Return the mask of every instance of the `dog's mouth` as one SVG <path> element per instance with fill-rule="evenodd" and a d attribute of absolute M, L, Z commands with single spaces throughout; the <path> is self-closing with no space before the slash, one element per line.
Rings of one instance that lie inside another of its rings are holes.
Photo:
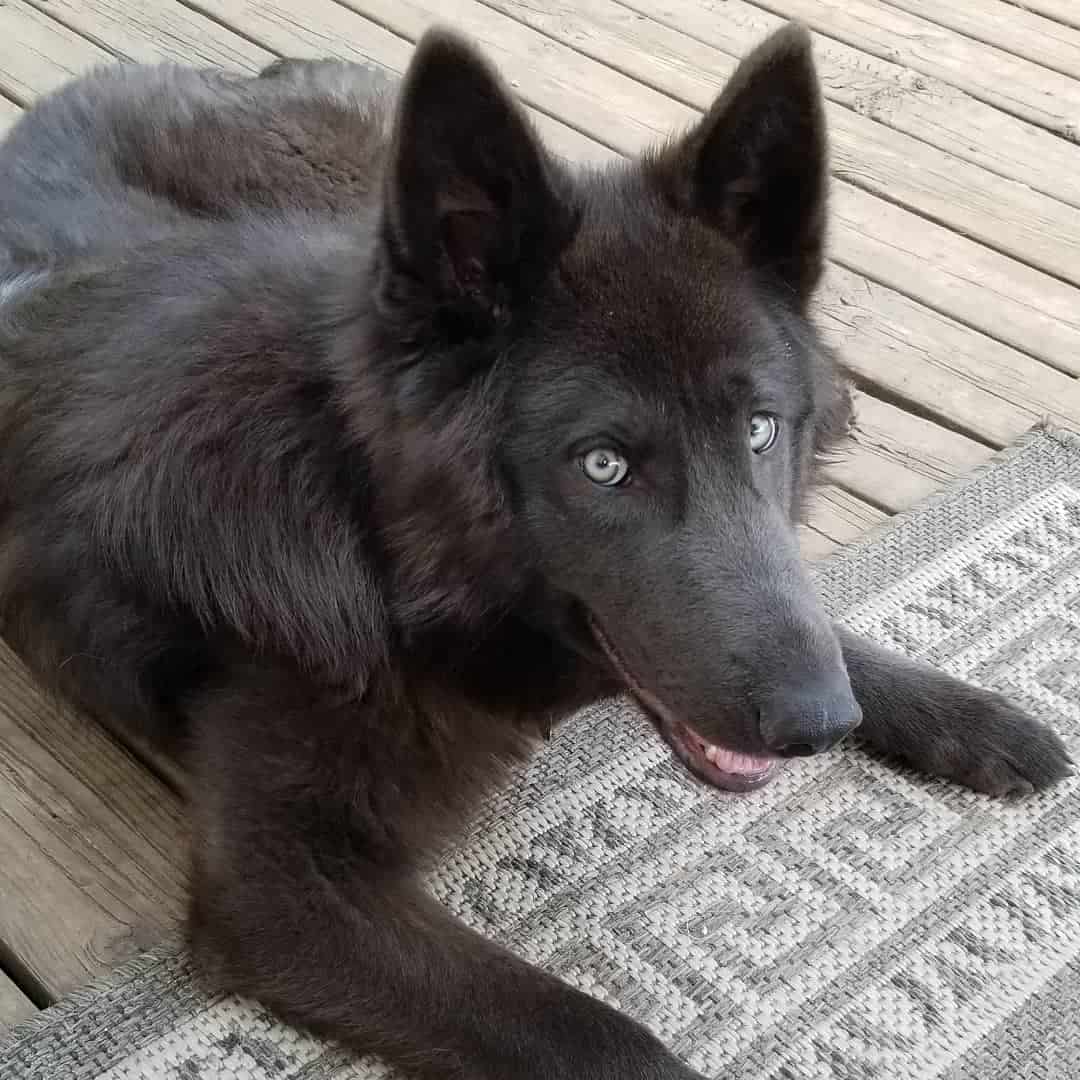
<path fill-rule="evenodd" d="M 670 712 L 656 696 L 644 688 L 625 663 L 592 614 L 587 618 L 594 638 L 629 690 L 651 716 L 660 733 L 679 759 L 693 775 L 717 788 L 732 792 L 744 792 L 754 790 L 768 784 L 779 772 L 781 761 L 775 757 L 746 754 L 708 741 Z"/>

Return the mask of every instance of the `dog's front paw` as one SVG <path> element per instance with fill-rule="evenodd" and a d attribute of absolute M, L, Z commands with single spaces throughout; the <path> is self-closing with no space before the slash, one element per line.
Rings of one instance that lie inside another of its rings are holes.
<path fill-rule="evenodd" d="M 1023 711 L 1001 695 L 962 684 L 955 684 L 936 710 L 937 731 L 923 746 L 914 748 L 906 755 L 917 767 L 993 796 L 1024 795 L 1046 788 L 1070 775 L 1073 764 L 1065 745 L 1055 732 Z"/>
<path fill-rule="evenodd" d="M 858 734 L 864 742 L 881 752 L 898 757 L 919 770 L 954 781 L 978 791 L 997 796 L 1028 794 L 1048 787 L 1071 774 L 1073 763 L 1063 742 L 1054 731 L 999 694 L 963 682 L 925 664 L 916 663 L 841 628 L 839 634 L 855 694 L 863 708 L 864 720 Z"/>
<path fill-rule="evenodd" d="M 1064 744 L 1051 729 L 998 694 L 943 677 L 941 686 L 922 703 L 914 722 L 888 742 L 878 744 L 882 750 L 900 755 L 916 768 L 989 795 L 1029 795 L 1066 778 L 1072 771 L 1072 761 Z"/>

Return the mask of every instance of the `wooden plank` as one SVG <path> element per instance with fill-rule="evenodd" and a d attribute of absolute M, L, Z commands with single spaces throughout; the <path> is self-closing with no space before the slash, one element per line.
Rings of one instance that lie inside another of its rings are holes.
<path fill-rule="evenodd" d="M 831 255 L 839 262 L 960 321 L 1064 371 L 1080 375 L 1080 292 L 1074 287 L 1024 265 L 850 185 L 835 184 L 831 204 L 833 225 Z"/>
<path fill-rule="evenodd" d="M 800 551 L 804 560 L 811 563 L 818 562 L 842 547 L 839 543 L 810 525 L 802 524 L 797 527 L 797 537 Z"/>
<path fill-rule="evenodd" d="M 899 0 L 888 0 L 891 5 L 957 31 L 979 41 L 987 43 L 1073 78 L 1080 78 L 1080 35 L 1072 28 L 1000 0 Z"/>
<path fill-rule="evenodd" d="M 304 58 L 337 57 L 342 59 L 376 63 L 399 73 L 403 72 L 413 49 L 409 35 L 401 35 L 392 24 L 381 25 L 330 0 L 305 0 L 302 20 L 295 19 L 288 9 L 264 0 L 198 0 L 198 8 L 274 52 Z M 573 126 L 547 114 L 547 109 L 532 107 L 529 114 L 551 150 L 570 161 L 604 164 L 616 156 L 603 141 L 580 134 L 575 120 Z M 520 61 L 504 63 L 504 54 L 492 55 L 526 103 L 533 107 L 537 103 L 520 88 Z M 544 64 L 556 65 L 539 50 L 529 61 L 529 79 L 549 83 Z M 627 79 L 621 101 L 630 108 L 635 85 Z M 439 21 L 463 28 L 448 11 Z"/>
<path fill-rule="evenodd" d="M 139 953 L 175 926 L 185 897 L 187 830 L 177 798 L 92 722 L 46 698 L 8 647 L 0 642 L 0 865 L 4 867 L 0 891 L 0 940 L 53 999 L 74 988 L 91 976 Z"/>
<path fill-rule="evenodd" d="M 34 1015 L 37 1011 L 33 1004 L 7 975 L 0 971 L 0 1031 Z"/>
<path fill-rule="evenodd" d="M 342 8 L 331 0 L 303 0 L 303 18 L 298 18 L 288 5 L 264 0 L 196 0 L 199 9 L 279 55 L 308 59 L 333 58 L 382 66 L 400 74 L 405 70 L 413 49 L 411 42 L 379 25 Z"/>
<path fill-rule="evenodd" d="M 1080 208 L 1080 146 L 984 103 L 946 83 L 819 34 L 814 34 L 815 57 L 827 99 L 1036 190 Z M 570 6 L 592 13 L 596 7 L 623 14 L 622 24 L 631 17 L 644 22 L 658 21 L 675 30 L 688 32 L 701 42 L 740 57 L 787 21 L 744 0 L 725 0 L 721 17 L 703 20 L 701 0 L 622 0 L 614 5 L 593 0 L 564 0 L 559 9 Z M 605 17 L 616 23 L 609 32 L 619 33 L 619 22 L 612 13 Z M 662 59 L 670 46 L 661 42 L 658 59 Z"/>
<path fill-rule="evenodd" d="M 861 392 L 855 392 L 856 421 L 852 435 L 855 446 L 837 462 L 825 468 L 826 479 L 888 513 L 895 513 L 906 509 L 990 459 L 994 450 Z"/>
<path fill-rule="evenodd" d="M 920 413 L 936 418 L 1000 448 L 1044 418 L 1061 426 L 1080 429 L 1080 389 L 1075 379 L 904 296 L 834 263 L 828 269 L 816 301 L 817 321 L 823 333 L 861 383 L 880 389 L 888 400 L 913 402 Z"/>
<path fill-rule="evenodd" d="M 1076 208 L 979 167 L 951 153 L 883 125 L 830 101 L 827 106 L 834 174 L 860 187 L 879 194 L 994 248 L 1068 280 L 1080 283 L 1080 215 Z M 486 0 L 487 5 L 652 87 L 702 110 L 708 107 L 737 64 L 735 57 L 650 19 L 642 19 L 613 0 L 565 0 L 560 4 L 539 6 L 529 0 Z M 1075 162 L 1080 167 L 1080 147 Z"/>
<path fill-rule="evenodd" d="M 108 52 L 22 2 L 0 3 L 0 89 L 25 104 L 42 94 L 52 91 L 75 76 L 98 64 L 113 62 L 115 58 Z"/>
<path fill-rule="evenodd" d="M 523 100 L 547 113 L 572 120 L 575 127 L 621 153 L 632 154 L 694 121 L 697 111 L 580 53 L 474 0 L 360 0 L 342 5 L 378 22 L 395 32 L 414 41 L 427 29 L 436 24 L 453 26 L 473 39 L 508 77 Z"/>
<path fill-rule="evenodd" d="M 1080 282 L 1080 210 L 1005 178 L 905 134 L 890 129 L 845 108 L 831 104 L 827 109 L 834 175 L 862 189 L 897 202 L 938 223 L 1027 264 L 1075 283 Z"/>
<path fill-rule="evenodd" d="M 17 105 L 5 98 L 0 97 L 0 138 L 2 138 L 19 117 L 23 110 Z"/>
<path fill-rule="evenodd" d="M 272 51 L 251 42 L 206 18 L 177 19 L 169 9 L 177 7 L 167 0 L 135 6 L 124 3 L 111 5 L 116 17 L 111 23 L 90 21 L 90 10 L 74 0 L 64 0 L 73 24 L 78 13 L 88 29 L 96 25 L 99 44 L 91 41 L 20 0 L 0 4 L 0 89 L 27 103 L 96 65 L 124 58 L 146 63 L 167 59 L 197 64 L 211 62 L 208 58 L 218 54 L 229 67 L 251 70 L 272 59 Z M 558 121 L 536 113 L 533 118 L 553 151 L 569 158 L 602 161 L 613 157 L 610 151 Z M 396 67 L 353 47 L 346 59 L 376 60 L 401 71 L 412 45 L 365 20 L 365 35 L 377 40 L 376 48 L 368 50 L 386 58 L 394 55 L 387 42 L 394 42 L 401 57 Z M 306 16 L 301 28 L 282 9 L 265 6 L 276 13 L 282 27 L 292 27 L 292 45 L 314 40 Z M 326 38 L 322 47 L 292 48 L 291 55 L 326 56 L 343 54 L 345 50 L 325 47 L 332 39 Z M 222 41 L 215 48 L 212 38 L 219 30 Z M 133 15 L 129 22 L 123 18 L 127 12 Z"/>
<path fill-rule="evenodd" d="M 908 13 L 872 0 L 767 0 L 760 6 L 791 19 L 798 19 L 814 29 L 871 54 L 944 81 L 970 93 L 974 97 L 1076 141 L 1080 132 L 1080 83 L 1072 79 Z M 725 0 L 701 0 L 701 23 L 724 18 Z"/>
<path fill-rule="evenodd" d="M 1012 0 L 1014 6 L 1037 13 L 1071 27 L 1080 28 L 1080 10 L 1077 6 L 1075 0 Z"/>
<path fill-rule="evenodd" d="M 831 484 L 826 484 L 815 490 L 810 500 L 809 515 L 814 525 L 800 526 L 800 544 L 805 558 L 813 560 L 823 557 L 840 547 L 853 541 L 889 520 L 886 514 L 846 491 Z"/>
<path fill-rule="evenodd" d="M 87 0 L 37 0 L 44 13 L 122 59 L 146 63 L 171 60 L 198 66 L 217 66 L 235 70 L 258 71 L 273 59 L 266 51 L 198 13 L 172 0 Z"/>

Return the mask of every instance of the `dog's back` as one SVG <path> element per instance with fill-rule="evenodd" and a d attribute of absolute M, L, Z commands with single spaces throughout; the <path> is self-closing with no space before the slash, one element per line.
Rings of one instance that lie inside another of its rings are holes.
<path fill-rule="evenodd" d="M 193 216 L 225 217 L 247 212 L 297 209 L 348 214 L 363 209 L 381 182 L 394 85 L 381 69 L 334 61 L 313 62 L 281 60 L 256 77 L 235 76 L 216 70 L 196 70 L 169 64 L 150 67 L 126 65 L 100 69 L 43 101 L 14 127 L 0 153 L 0 274 L 8 278 L 67 262 L 77 256 L 100 256 L 154 241 L 186 226 Z"/>

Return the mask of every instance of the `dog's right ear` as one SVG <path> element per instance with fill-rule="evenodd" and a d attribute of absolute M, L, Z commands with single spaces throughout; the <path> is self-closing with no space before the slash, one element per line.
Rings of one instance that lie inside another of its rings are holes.
<path fill-rule="evenodd" d="M 402 89 L 387 181 L 383 241 L 393 272 L 407 288 L 409 299 L 425 306 L 430 317 L 449 316 L 458 329 L 470 333 L 483 332 L 531 286 L 570 237 L 573 216 L 557 195 L 558 170 L 538 140 L 525 114 L 490 65 L 459 37 L 438 30 L 428 32 L 418 45 Z"/>

